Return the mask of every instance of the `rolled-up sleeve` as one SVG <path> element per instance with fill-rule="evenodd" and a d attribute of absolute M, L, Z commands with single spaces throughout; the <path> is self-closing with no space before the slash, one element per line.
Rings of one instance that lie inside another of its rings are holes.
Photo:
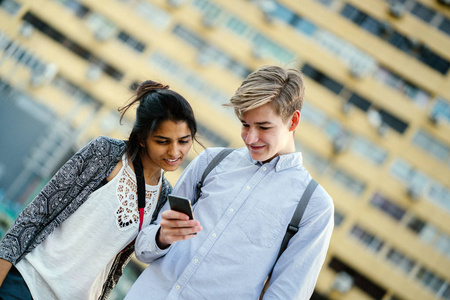
<path fill-rule="evenodd" d="M 136 258 L 140 261 L 148 264 L 165 255 L 169 251 L 170 247 L 166 249 L 160 249 L 157 244 L 156 241 L 157 234 L 161 225 L 153 224 L 143 228 L 139 234 L 136 240 L 135 246 L 135 250 Z"/>

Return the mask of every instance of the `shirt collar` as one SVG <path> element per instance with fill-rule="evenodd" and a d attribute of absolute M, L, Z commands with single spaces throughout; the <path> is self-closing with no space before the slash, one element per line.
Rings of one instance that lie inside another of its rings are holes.
<path fill-rule="evenodd" d="M 274 165 L 276 169 L 276 171 L 280 171 L 293 167 L 299 166 L 303 164 L 302 153 L 300 152 L 293 152 L 295 153 L 291 153 L 278 156 L 273 159 L 268 163 L 266 164 L 273 165 Z M 253 160 L 249 152 L 248 151 L 248 156 L 252 163 L 258 166 L 262 166 L 264 164 L 263 163 L 259 161 Z"/>

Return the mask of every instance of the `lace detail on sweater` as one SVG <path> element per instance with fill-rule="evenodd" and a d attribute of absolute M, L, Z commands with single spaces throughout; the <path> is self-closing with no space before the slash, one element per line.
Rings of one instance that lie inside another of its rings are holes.
<path fill-rule="evenodd" d="M 117 185 L 117 195 L 119 203 L 119 207 L 116 211 L 116 221 L 119 229 L 124 229 L 132 224 L 139 225 L 139 214 L 137 198 L 137 185 L 135 179 L 125 167 Z M 157 186 L 146 186 L 146 200 L 144 214 L 146 217 L 152 209 L 152 206 L 155 202 L 159 185 Z"/>

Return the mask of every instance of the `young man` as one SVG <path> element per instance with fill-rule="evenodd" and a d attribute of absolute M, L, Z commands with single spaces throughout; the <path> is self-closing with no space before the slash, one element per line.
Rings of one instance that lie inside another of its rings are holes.
<path fill-rule="evenodd" d="M 289 222 L 311 177 L 302 164 L 302 154 L 295 151 L 294 132 L 299 124 L 304 93 L 303 79 L 300 71 L 267 65 L 249 75 L 227 105 L 233 107 L 242 125 L 241 135 L 246 147 L 234 150 L 207 176 L 202 189 L 202 194 L 194 208 L 195 220 L 189 220 L 185 214 L 170 210 L 163 211 L 159 224 L 150 225 L 142 230 L 136 242 L 136 256 L 140 261 L 151 264 L 139 277 L 125 299 L 258 299 L 266 278 L 273 267 Z M 275 265 L 269 287 L 263 299 L 310 299 L 327 251 L 334 223 L 334 209 L 332 199 L 322 187 L 318 186 L 312 196 L 303 216 L 298 233 L 292 237 L 288 246 Z M 194 200 L 196 193 L 196 186 L 209 162 L 222 150 L 212 147 L 202 152 L 185 170 L 174 188 L 173 193 Z"/>

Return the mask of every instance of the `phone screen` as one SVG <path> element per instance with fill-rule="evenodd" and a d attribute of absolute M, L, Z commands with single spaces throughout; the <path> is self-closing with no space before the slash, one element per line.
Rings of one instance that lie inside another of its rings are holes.
<path fill-rule="evenodd" d="M 184 213 L 189 216 L 190 220 L 194 219 L 193 214 L 191 203 L 189 199 L 182 197 L 174 195 L 169 195 L 169 202 L 171 209 L 180 212 Z"/>

